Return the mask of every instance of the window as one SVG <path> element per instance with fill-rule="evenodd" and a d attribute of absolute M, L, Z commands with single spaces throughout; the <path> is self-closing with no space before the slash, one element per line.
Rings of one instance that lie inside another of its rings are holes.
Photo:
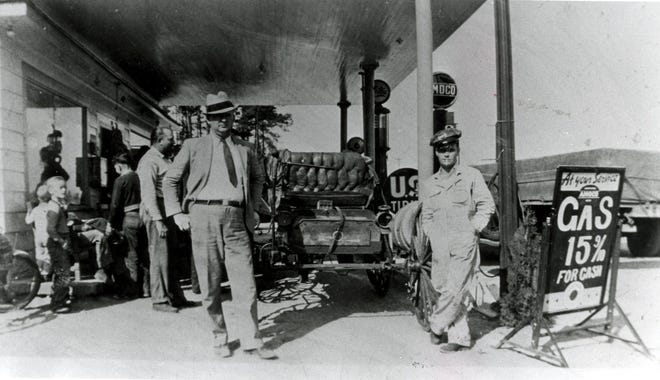
<path fill-rule="evenodd" d="M 86 110 L 82 107 L 37 83 L 26 79 L 26 108 L 25 112 L 27 124 L 26 138 L 27 144 L 27 170 L 28 188 L 32 191 L 36 190 L 37 185 L 52 176 L 59 175 L 67 179 L 69 200 L 71 205 L 79 205 L 84 203 L 84 193 L 87 189 L 83 184 L 87 183 L 83 168 L 86 164 L 83 142 L 86 129 L 85 114 Z"/>

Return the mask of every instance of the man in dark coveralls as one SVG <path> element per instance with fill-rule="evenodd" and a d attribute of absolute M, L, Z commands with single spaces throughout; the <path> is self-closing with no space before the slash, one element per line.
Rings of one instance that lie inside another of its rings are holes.
<path fill-rule="evenodd" d="M 252 260 L 252 233 L 256 224 L 254 208 L 258 206 L 265 178 L 265 171 L 253 145 L 232 135 L 235 106 L 223 91 L 206 97 L 206 115 L 211 128 L 210 135 L 186 140 L 164 179 L 163 188 L 167 215 L 172 216 L 179 229 L 191 231 L 194 262 L 206 308 L 211 319 L 215 350 L 221 357 L 230 357 L 232 353 L 227 344 L 228 336 L 221 300 L 221 265 L 224 261 L 230 283 L 233 301 L 237 304 L 239 327 L 238 335 L 244 353 L 255 355 L 263 359 L 275 359 L 277 354 L 264 347 L 258 328 L 256 290 Z M 179 183 L 185 180 L 187 174 L 186 189 L 182 200 L 177 191 Z"/>

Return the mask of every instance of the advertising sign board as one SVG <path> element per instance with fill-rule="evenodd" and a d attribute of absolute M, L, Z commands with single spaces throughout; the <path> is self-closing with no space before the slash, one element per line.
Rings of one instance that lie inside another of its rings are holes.
<path fill-rule="evenodd" d="M 557 171 L 553 203 L 556 214 L 556 219 L 551 232 L 551 242 L 546 271 L 547 279 L 543 305 L 543 313 L 553 314 L 592 308 L 604 304 L 604 300 L 611 255 L 615 244 L 619 207 L 625 169 L 608 167 L 564 167 L 560 166 Z"/>
<path fill-rule="evenodd" d="M 418 199 L 418 173 L 417 169 L 409 168 L 400 168 L 391 173 L 387 178 L 384 188 L 385 196 L 394 213 L 406 205 Z"/>
<path fill-rule="evenodd" d="M 559 337 L 566 337 L 573 332 L 580 331 L 602 335 L 640 346 L 646 356 L 653 358 L 652 354 L 616 300 L 617 276 L 619 264 L 621 229 L 623 221 L 619 216 L 619 208 L 625 173 L 625 167 L 558 166 L 557 170 L 553 202 L 556 214 L 544 224 L 542 240 L 540 265 L 537 276 L 537 308 L 533 315 L 520 323 L 497 344 L 495 348 L 501 348 L 504 344 L 527 353 L 531 352 L 537 358 L 550 361 L 563 367 L 569 367 L 560 345 Z M 574 326 L 565 326 L 553 332 L 545 317 L 559 314 L 589 311 L 589 315 Z M 527 346 L 512 342 L 511 338 L 528 325 L 532 326 L 531 345 Z M 622 324 L 630 330 L 635 339 L 620 335 L 621 328 L 615 321 L 615 310 L 619 314 Z M 591 319 L 602 311 L 605 311 L 604 320 Z M 540 338 L 550 338 L 542 346 L 539 342 Z"/>
<path fill-rule="evenodd" d="M 433 74 L 433 104 L 435 108 L 444 109 L 450 107 L 455 102 L 457 94 L 457 87 L 453 78 L 445 73 L 437 72 Z"/>
<path fill-rule="evenodd" d="M 379 104 L 385 103 L 389 99 L 391 91 L 389 85 L 385 81 L 381 80 L 374 80 L 374 103 Z"/>

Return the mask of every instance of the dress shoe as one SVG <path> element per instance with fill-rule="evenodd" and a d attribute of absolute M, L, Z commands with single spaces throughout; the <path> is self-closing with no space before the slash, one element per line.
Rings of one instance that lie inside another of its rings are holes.
<path fill-rule="evenodd" d="M 447 341 L 446 337 L 443 333 L 439 335 L 432 332 L 430 332 L 430 340 L 431 344 L 436 345 L 438 345 L 442 343 Z"/>
<path fill-rule="evenodd" d="M 269 360 L 276 359 L 277 357 L 276 353 L 272 350 L 266 348 L 260 347 L 260 348 L 245 350 L 243 351 L 248 355 L 255 355 L 262 359 Z"/>
<path fill-rule="evenodd" d="M 216 354 L 224 358 L 227 358 L 232 356 L 232 352 L 229 347 L 229 346 L 225 344 L 226 345 L 214 346 L 214 350 Z"/>
<path fill-rule="evenodd" d="M 440 346 L 440 351 L 444 353 L 449 353 L 467 350 L 471 347 L 462 345 L 455 343 L 447 343 Z"/>
<path fill-rule="evenodd" d="M 71 307 L 68 305 L 61 305 L 53 308 L 53 312 L 59 314 L 63 314 L 71 312 Z"/>
<path fill-rule="evenodd" d="M 166 303 L 157 303 L 152 305 L 153 309 L 153 310 L 157 311 L 166 312 L 177 313 L 179 310 L 177 308 L 170 305 Z"/>
<path fill-rule="evenodd" d="M 188 308 L 197 307 L 202 305 L 202 302 L 200 301 L 195 302 L 195 301 L 186 300 L 182 302 L 179 302 L 175 303 L 172 305 L 178 308 Z"/>

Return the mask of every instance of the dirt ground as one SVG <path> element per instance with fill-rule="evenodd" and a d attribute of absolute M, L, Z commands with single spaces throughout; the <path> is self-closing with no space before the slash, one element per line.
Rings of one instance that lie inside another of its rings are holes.
<path fill-rule="evenodd" d="M 71 314 L 57 315 L 47 310 L 48 296 L 38 297 L 24 310 L 0 313 L 0 377 L 61 378 L 285 378 L 289 379 L 454 378 L 553 378 L 567 375 L 568 371 L 509 349 L 494 349 L 495 344 L 510 330 L 474 311 L 469 315 L 474 344 L 472 350 L 451 354 L 443 354 L 429 343 L 428 334 L 421 330 L 410 310 L 402 275 L 395 276 L 389 294 L 382 298 L 375 295 L 363 271 L 343 275 L 332 272 L 319 272 L 312 275 L 308 283 L 300 283 L 298 277 L 283 277 L 272 288 L 261 291 L 259 306 L 260 328 L 267 345 L 279 354 L 277 361 L 265 361 L 243 354 L 235 341 L 234 357 L 224 359 L 217 357 L 211 348 L 212 338 L 207 317 L 201 307 L 185 309 L 177 314 L 153 312 L 148 298 L 122 302 L 106 296 L 84 297 L 76 300 L 75 310 Z M 653 378 L 660 368 L 660 304 L 660 258 L 640 259 L 623 257 L 619 274 L 618 301 L 656 359 L 649 359 L 634 345 L 618 341 L 608 343 L 606 337 L 577 333 L 560 339 L 559 345 L 570 366 L 569 372 L 579 378 L 619 378 L 633 375 L 637 378 Z M 583 313 L 556 319 L 554 329 L 559 330 L 579 321 Z M 230 332 L 235 321 L 231 297 L 227 291 L 226 310 Z M 628 339 L 632 336 L 618 317 L 615 331 Z M 513 341 L 529 345 L 529 329 L 524 329 Z M 191 300 L 200 300 L 186 288 L 186 296 Z M 497 280 L 484 278 L 485 282 L 495 284 Z"/>

